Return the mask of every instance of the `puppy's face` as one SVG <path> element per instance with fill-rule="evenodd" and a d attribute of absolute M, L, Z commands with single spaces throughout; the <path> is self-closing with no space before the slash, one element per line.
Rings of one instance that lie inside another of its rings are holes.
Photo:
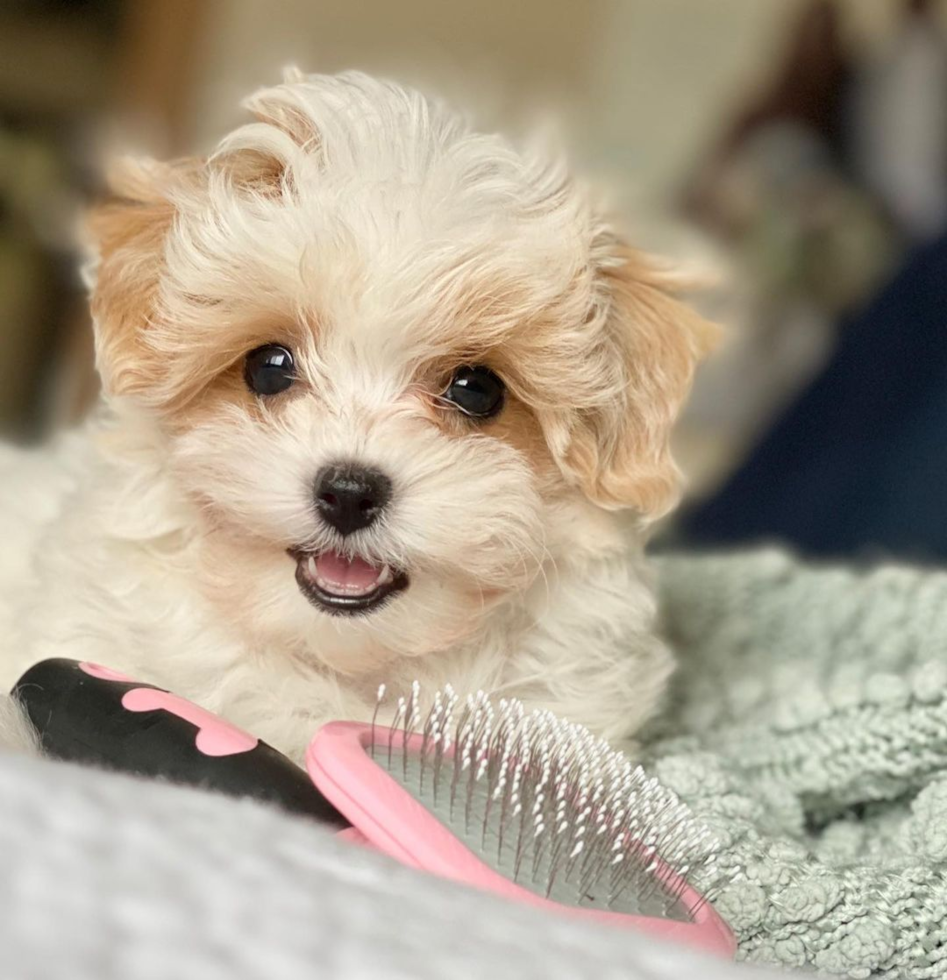
<path fill-rule="evenodd" d="M 93 295 L 100 368 L 116 405 L 131 401 L 160 425 L 173 478 L 201 510 L 201 554 L 207 591 L 235 622 L 349 674 L 364 671 L 391 657 L 429 654 L 482 629 L 495 606 L 519 595 L 555 565 L 607 546 L 592 534 L 606 511 L 624 510 L 644 520 L 669 509 L 677 488 L 666 440 L 708 330 L 666 293 L 659 276 L 600 224 L 581 192 L 557 169 L 516 153 L 501 139 L 471 134 L 452 116 L 415 94 L 360 76 L 298 78 L 250 101 L 256 120 L 230 136 L 210 160 L 130 166 L 116 183 L 117 198 L 92 216 L 99 258 Z"/>

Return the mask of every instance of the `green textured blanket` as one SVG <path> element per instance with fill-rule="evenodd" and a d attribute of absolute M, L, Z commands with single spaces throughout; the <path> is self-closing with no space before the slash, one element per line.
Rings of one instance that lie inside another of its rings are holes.
<path fill-rule="evenodd" d="M 741 958 L 856 977 L 925 978 L 947 975 L 947 574 L 892 565 L 861 573 L 841 568 L 804 566 L 777 551 L 658 559 L 666 631 L 681 661 L 666 710 L 645 735 L 646 756 L 664 782 L 678 791 L 721 836 L 725 862 L 739 873 L 715 904 L 738 932 Z"/>

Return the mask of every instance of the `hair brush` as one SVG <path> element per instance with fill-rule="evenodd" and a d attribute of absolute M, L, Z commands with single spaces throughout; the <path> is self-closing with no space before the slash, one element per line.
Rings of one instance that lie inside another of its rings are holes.
<path fill-rule="evenodd" d="M 483 691 L 460 701 L 449 685 L 434 694 L 429 710 L 423 712 L 417 683 L 408 698 L 398 698 L 391 726 L 377 725 L 385 691 L 381 687 L 372 724 L 334 722 L 321 727 L 309 745 L 306 763 L 314 784 L 358 832 L 348 834 L 408 865 L 530 904 L 544 906 L 614 926 L 637 929 L 724 955 L 735 953 L 735 937 L 707 900 L 730 878 L 717 867 L 715 838 L 673 793 L 580 725 L 571 724 L 546 711 L 527 712 L 517 699 L 491 700 Z M 701 895 L 688 880 L 701 880 Z"/>
<path fill-rule="evenodd" d="M 436 693 L 425 712 L 418 683 L 392 706 L 392 724 L 378 725 L 386 690 L 381 687 L 372 724 L 334 722 L 323 726 L 311 740 L 306 759 L 309 776 L 276 750 L 188 701 L 98 665 L 55 658 L 36 665 L 14 687 L 50 755 L 267 800 L 341 828 L 340 836 L 372 847 L 409 866 L 550 910 L 661 936 L 719 954 L 733 955 L 735 938 L 708 901 L 728 878 L 717 866 L 714 837 L 670 790 L 585 729 L 542 711 L 527 712 L 519 700 L 494 701 L 481 691 L 461 701 L 449 686 Z"/>

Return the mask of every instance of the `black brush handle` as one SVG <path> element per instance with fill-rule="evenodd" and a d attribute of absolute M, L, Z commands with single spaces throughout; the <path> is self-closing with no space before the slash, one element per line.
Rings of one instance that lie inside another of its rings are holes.
<path fill-rule="evenodd" d="M 56 657 L 34 665 L 17 681 L 12 693 L 23 705 L 40 738 L 44 752 L 53 757 L 215 790 L 232 796 L 257 798 L 340 827 L 350 825 L 313 785 L 306 772 L 275 749 L 204 710 L 153 685 L 140 683 L 101 666 Z"/>

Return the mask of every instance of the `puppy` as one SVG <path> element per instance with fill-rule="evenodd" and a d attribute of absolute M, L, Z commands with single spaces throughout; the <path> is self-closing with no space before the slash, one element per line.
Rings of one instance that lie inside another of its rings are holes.
<path fill-rule="evenodd" d="M 90 424 L 49 451 L 0 457 L 0 584 L 0 680 L 5 691 L 33 662 L 55 655 L 97 661 L 190 698 L 264 738 L 297 760 L 320 722 L 369 716 L 380 682 L 396 695 L 417 679 L 429 688 L 450 681 L 461 694 L 482 688 L 550 709 L 613 741 L 628 739 L 657 707 L 673 660 L 654 632 L 655 604 L 641 556 L 646 527 L 677 500 L 678 476 L 669 453 L 669 432 L 713 329 L 672 296 L 671 279 L 627 245 L 558 162 L 517 151 L 501 137 L 473 133 L 459 117 L 415 92 L 356 73 L 330 77 L 293 74 L 246 102 L 253 120 L 226 137 L 209 159 L 127 163 L 114 177 L 114 196 L 90 217 L 95 258 L 88 273 L 104 404 Z M 0 710 L 0 738 L 29 746 L 32 735 L 9 701 Z"/>

